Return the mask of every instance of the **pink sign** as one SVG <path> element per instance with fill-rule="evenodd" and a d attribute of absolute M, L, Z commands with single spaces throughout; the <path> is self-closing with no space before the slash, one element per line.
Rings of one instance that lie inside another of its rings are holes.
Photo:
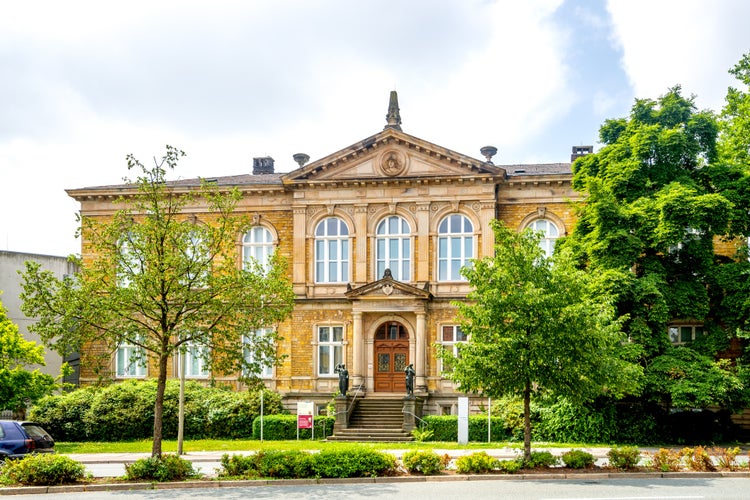
<path fill-rule="evenodd" d="M 312 427 L 313 416 L 311 415 L 298 415 L 298 428 L 303 429 L 311 429 Z"/>

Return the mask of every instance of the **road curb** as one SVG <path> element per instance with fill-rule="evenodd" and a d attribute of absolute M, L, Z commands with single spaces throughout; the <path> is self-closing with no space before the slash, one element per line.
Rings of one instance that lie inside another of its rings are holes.
<path fill-rule="evenodd" d="M 150 490 L 199 489 L 274 486 L 293 486 L 339 484 L 358 484 L 416 482 L 473 481 L 489 480 L 512 481 L 532 480 L 537 481 L 558 480 L 573 481 L 603 479 L 658 479 L 663 480 L 693 478 L 750 478 L 750 472 L 726 472 L 676 472 L 672 473 L 648 472 L 558 473 L 520 474 L 498 474 L 411 476 L 387 476 L 372 478 L 337 478 L 273 480 L 260 479 L 256 480 L 236 480 L 192 481 L 164 483 L 106 483 L 53 486 L 8 487 L 0 488 L 0 495 L 55 494 L 77 492 L 92 492 Z"/>

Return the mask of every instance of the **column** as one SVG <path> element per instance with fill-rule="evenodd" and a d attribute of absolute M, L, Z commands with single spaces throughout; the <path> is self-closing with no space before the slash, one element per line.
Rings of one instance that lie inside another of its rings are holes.
<path fill-rule="evenodd" d="M 363 284 L 369 281 L 367 274 L 368 267 L 367 262 L 367 246 L 368 242 L 367 233 L 367 222 L 368 204 L 355 204 L 355 211 L 354 220 L 355 226 L 354 230 L 355 240 L 355 251 L 352 281 L 356 283 Z"/>
<path fill-rule="evenodd" d="M 358 389 L 363 389 L 362 385 L 364 381 L 365 366 L 364 353 L 363 322 L 362 312 L 352 312 L 353 323 L 352 342 L 353 346 L 352 367 L 351 371 L 353 375 L 352 379 L 353 393 Z"/>
<path fill-rule="evenodd" d="M 415 281 L 423 282 L 430 280 L 429 272 L 430 268 L 429 237 L 430 209 L 430 203 L 417 203 L 417 215 L 416 213 L 417 223 L 418 255 L 415 256 L 417 260 L 417 265 Z"/>
<path fill-rule="evenodd" d="M 305 278 L 306 252 L 306 236 L 307 232 L 306 223 L 306 207 L 302 206 L 293 206 L 293 247 L 292 276 L 294 292 L 298 295 L 305 295 L 306 291 L 305 286 L 306 282 Z"/>
<path fill-rule="evenodd" d="M 416 373 L 415 388 L 415 392 L 427 392 L 425 359 L 426 347 L 426 314 L 423 310 L 416 313 L 417 320 L 416 327 L 416 344 L 415 369 Z"/>
<path fill-rule="evenodd" d="M 485 256 L 490 256 L 494 255 L 494 234 L 489 223 L 495 218 L 496 207 L 494 202 L 482 202 L 479 214 L 482 234 L 482 242 L 480 251 L 477 257 L 481 258 Z"/>

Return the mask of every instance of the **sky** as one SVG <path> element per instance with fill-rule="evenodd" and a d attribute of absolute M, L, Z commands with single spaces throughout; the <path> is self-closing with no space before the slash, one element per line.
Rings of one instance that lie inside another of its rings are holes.
<path fill-rule="evenodd" d="M 593 144 L 598 149 L 598 128 L 608 118 L 626 117 L 636 97 L 655 99 L 677 84 L 702 109 L 721 110 L 728 85 L 739 85 L 727 72 L 750 48 L 750 3 L 746 0 L 338 0 L 84 1 L 0 0 L 0 250 L 63 256 L 80 252 L 80 241 L 75 238 L 77 203 L 66 195 L 65 189 L 120 183 L 128 174 L 125 157 L 131 153 L 148 166 L 172 144 L 188 153 L 170 178 L 210 177 L 251 173 L 253 157 L 273 156 L 277 173 L 298 168 L 291 155 L 305 152 L 314 161 L 383 130 L 390 91 L 397 90 L 404 132 L 481 160 L 480 147 L 497 146 L 496 165 L 568 162 L 572 146 Z"/>

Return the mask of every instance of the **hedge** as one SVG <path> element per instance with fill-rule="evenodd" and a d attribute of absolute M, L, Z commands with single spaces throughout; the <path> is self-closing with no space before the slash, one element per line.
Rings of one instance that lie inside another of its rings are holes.
<path fill-rule="evenodd" d="M 297 438 L 297 415 L 276 414 L 274 415 L 264 415 L 263 424 L 263 440 L 293 440 Z M 333 434 L 333 428 L 336 417 L 328 416 L 316 416 L 314 419 L 314 435 L 315 439 L 324 439 Z M 252 427 L 252 437 L 255 439 L 260 439 L 260 430 L 261 424 L 260 417 L 256 417 L 253 422 Z M 312 434 L 310 429 L 299 429 L 299 439 L 311 439 Z"/>
<path fill-rule="evenodd" d="M 38 422 L 58 441 L 117 441 L 151 438 L 153 431 L 153 410 L 156 392 L 156 380 L 139 381 L 131 380 L 99 388 L 88 387 L 59 395 L 48 396 L 39 401 L 31 410 L 30 419 Z M 189 380 L 185 389 L 185 437 L 192 439 L 209 438 L 252 438 L 252 422 L 260 413 L 260 392 L 236 392 L 225 388 L 207 387 Z M 165 438 L 176 438 L 177 432 L 179 381 L 169 380 L 165 392 L 163 414 L 163 434 Z M 264 410 L 266 414 L 276 414 L 284 411 L 280 396 L 267 390 L 264 394 Z"/>
<path fill-rule="evenodd" d="M 450 416 L 426 416 L 422 418 L 423 424 L 423 429 L 430 430 L 434 433 L 427 441 L 457 441 L 458 437 L 458 417 L 454 415 Z M 471 415 L 469 418 L 469 441 L 482 442 L 487 442 L 487 415 Z M 507 429 L 505 428 L 503 419 L 499 417 L 491 417 L 491 441 L 508 441 L 511 437 Z"/>

